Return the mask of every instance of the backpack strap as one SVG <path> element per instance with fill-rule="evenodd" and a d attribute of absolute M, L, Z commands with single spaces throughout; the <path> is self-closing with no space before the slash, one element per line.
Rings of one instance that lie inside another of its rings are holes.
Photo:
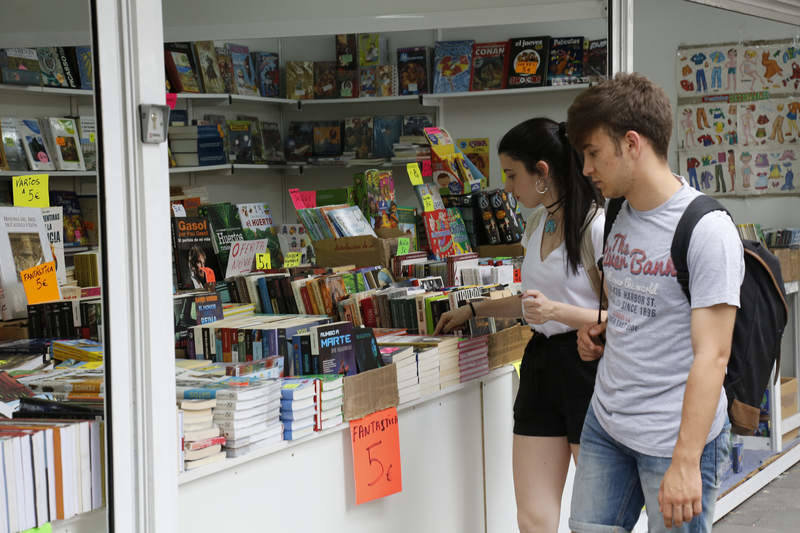
<path fill-rule="evenodd" d="M 625 201 L 624 197 L 619 198 L 613 198 L 608 201 L 605 210 L 605 220 L 603 241 L 604 251 L 614 223 Z M 602 262 L 598 261 L 598 266 L 602 271 Z"/>
<path fill-rule="evenodd" d="M 534 210 L 529 216 L 527 220 L 522 245 L 527 248 L 530 238 L 533 232 L 538 226 L 542 219 L 546 211 L 544 208 L 539 208 Z"/>
<path fill-rule="evenodd" d="M 587 216 L 583 229 L 580 251 L 581 261 L 584 269 L 588 277 L 594 293 L 603 301 L 603 283 L 598 263 L 595 258 L 595 250 L 592 235 L 592 226 L 594 221 L 599 215 L 603 213 L 603 209 L 593 204 Z"/>
<path fill-rule="evenodd" d="M 706 195 L 700 195 L 691 201 L 678 222 L 674 235 L 671 247 L 671 258 L 677 273 L 677 279 L 690 304 L 691 300 L 689 288 L 688 251 L 692 233 L 695 226 L 706 214 L 715 211 L 723 211 L 730 216 L 729 212 L 715 199 Z"/>

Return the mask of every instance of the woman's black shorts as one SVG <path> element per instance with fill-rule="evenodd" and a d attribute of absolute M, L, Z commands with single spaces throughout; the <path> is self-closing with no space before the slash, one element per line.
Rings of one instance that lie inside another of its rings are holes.
<path fill-rule="evenodd" d="M 579 444 L 581 431 L 593 391 L 598 361 L 584 362 L 579 358 L 575 331 L 549 337 L 535 333 L 526 348 L 520 367 L 520 384 L 514 407 L 514 434 L 526 436 L 566 436 L 569 443 Z"/>

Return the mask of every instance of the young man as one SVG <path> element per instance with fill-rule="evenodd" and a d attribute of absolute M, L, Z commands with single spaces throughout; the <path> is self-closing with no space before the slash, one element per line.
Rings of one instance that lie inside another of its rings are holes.
<path fill-rule="evenodd" d="M 722 385 L 731 346 L 733 328 L 744 271 L 743 249 L 734 224 L 724 212 L 713 212 L 702 218 L 693 231 L 688 251 L 691 305 L 681 290 L 669 252 L 677 222 L 692 199 L 701 194 L 669 170 L 668 149 L 672 128 L 672 110 L 665 92 L 640 74 L 620 74 L 581 93 L 568 111 L 568 136 L 584 153 L 584 170 L 606 198 L 626 198 L 605 245 L 603 260 L 609 304 L 607 323 L 583 326 L 578 335 L 579 352 L 584 360 L 600 359 L 593 399 L 585 420 L 573 494 L 570 528 L 575 532 L 631 531 L 646 504 L 650 533 L 673 528 L 695 532 L 710 531 L 719 482 L 729 456 L 729 428 L 726 397 Z"/>

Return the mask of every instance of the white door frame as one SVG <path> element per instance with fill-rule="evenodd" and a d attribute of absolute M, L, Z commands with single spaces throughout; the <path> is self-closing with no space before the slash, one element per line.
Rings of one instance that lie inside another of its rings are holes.
<path fill-rule="evenodd" d="M 105 301 L 107 421 L 108 425 L 108 491 L 110 531 L 128 533 L 174 532 L 177 497 L 177 440 L 174 374 L 170 223 L 167 203 L 169 182 L 166 145 L 145 145 L 140 141 L 139 104 L 163 104 L 165 100 L 163 54 L 162 0 L 92 0 L 96 98 L 100 132 L 99 136 L 102 261 Z"/>
<path fill-rule="evenodd" d="M 633 72 L 634 68 L 633 59 L 633 0 L 609 0 L 607 8 L 611 11 L 608 15 L 609 23 L 608 31 L 610 46 L 609 52 L 611 60 L 609 74 L 612 77 L 619 72 Z"/>

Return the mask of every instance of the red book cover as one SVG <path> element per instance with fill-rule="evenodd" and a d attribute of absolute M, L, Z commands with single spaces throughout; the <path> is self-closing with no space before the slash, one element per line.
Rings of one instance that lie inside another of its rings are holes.
<path fill-rule="evenodd" d="M 509 42 L 502 42 L 473 44 L 472 63 L 470 82 L 470 91 L 496 90 L 506 88 L 506 84 L 508 72 Z"/>
<path fill-rule="evenodd" d="M 455 251 L 453 244 L 452 235 L 449 225 L 447 213 L 445 209 L 440 209 L 423 213 L 424 222 L 430 250 L 437 259 L 454 255 Z"/>
<path fill-rule="evenodd" d="M 13 401 L 23 397 L 30 397 L 36 395 L 33 391 L 25 385 L 21 383 L 4 371 L 0 371 L 0 401 L 7 402 Z"/>
<path fill-rule="evenodd" d="M 372 297 L 367 297 L 360 301 L 361 312 L 364 323 L 365 326 L 374 328 L 377 327 L 377 319 L 375 311 L 375 307 L 374 302 Z"/>
<path fill-rule="evenodd" d="M 184 447 L 184 451 L 189 451 L 202 449 L 216 445 L 225 445 L 227 439 L 223 436 L 219 436 L 199 441 L 185 442 Z"/>
<path fill-rule="evenodd" d="M 316 312 L 309 296 L 308 290 L 306 286 L 302 286 L 300 289 L 301 298 L 302 298 L 305 308 L 307 314 L 316 314 Z"/>

